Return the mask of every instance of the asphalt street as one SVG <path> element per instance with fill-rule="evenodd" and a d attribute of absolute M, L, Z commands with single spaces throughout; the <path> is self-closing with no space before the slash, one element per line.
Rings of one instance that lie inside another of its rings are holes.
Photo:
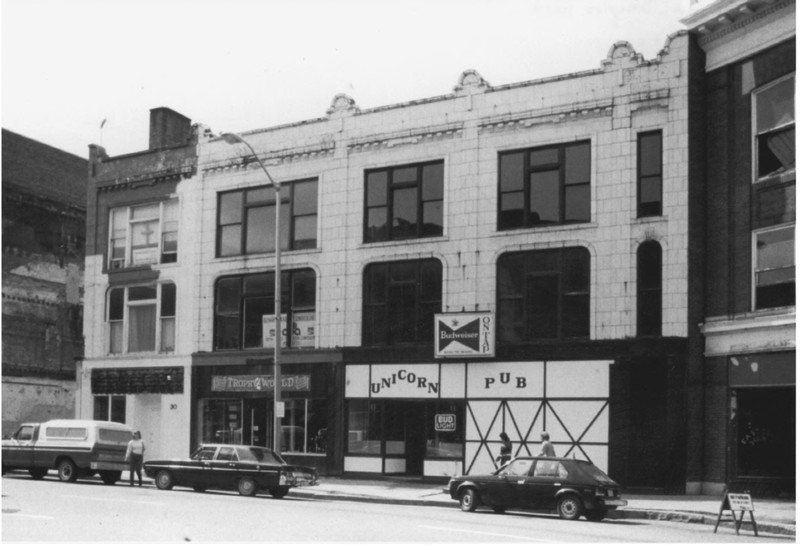
<path fill-rule="evenodd" d="M 215 542 L 483 542 L 498 543 L 529 542 L 669 542 L 686 543 L 709 542 L 735 543 L 762 542 L 793 542 L 793 537 L 714 534 L 709 527 L 667 522 L 636 520 L 610 520 L 599 523 L 563 521 L 554 516 L 523 513 L 495 514 L 491 512 L 464 513 L 457 508 L 378 504 L 287 497 L 279 500 L 263 495 L 252 498 L 226 492 L 197 493 L 187 489 L 160 491 L 153 487 L 106 486 L 96 482 L 61 483 L 52 475 L 38 482 L 23 474 L 9 474 L 2 478 L 2 541 L 7 542 Z"/>

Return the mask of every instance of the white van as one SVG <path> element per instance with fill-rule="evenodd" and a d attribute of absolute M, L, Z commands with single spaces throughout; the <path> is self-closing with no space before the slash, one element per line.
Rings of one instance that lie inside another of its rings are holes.
<path fill-rule="evenodd" d="M 51 468 L 56 470 L 61 481 L 74 481 L 80 477 L 88 477 L 98 473 L 104 483 L 111 485 L 120 479 L 122 471 L 129 468 L 124 460 L 128 442 L 132 439 L 133 431 L 129 426 L 117 422 L 84 420 L 62 419 L 38 423 L 23 423 L 11 438 L 2 442 L 2 471 L 17 469 L 27 470 L 34 479 L 42 479 Z"/>

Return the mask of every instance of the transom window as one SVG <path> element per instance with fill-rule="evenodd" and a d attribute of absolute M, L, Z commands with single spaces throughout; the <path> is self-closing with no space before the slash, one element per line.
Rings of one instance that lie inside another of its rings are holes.
<path fill-rule="evenodd" d="M 275 189 L 270 185 L 220 193 L 218 197 L 217 238 L 217 255 L 221 257 L 247 254 L 275 252 Z M 281 196 L 280 226 L 281 232 L 281 250 L 290 250 L 315 248 L 317 243 L 317 179 L 305 180 L 282 184 L 280 192 Z"/>
<path fill-rule="evenodd" d="M 108 294 L 107 317 L 109 337 L 109 354 L 152 352 L 170 353 L 175 351 L 176 288 L 174 283 L 163 283 L 159 284 L 112 288 Z"/>
<path fill-rule="evenodd" d="M 275 339 L 274 322 L 274 272 L 226 277 L 217 280 L 215 294 L 215 324 L 214 349 L 218 350 L 272 347 Z M 295 271 L 283 271 L 281 279 L 282 333 L 282 346 L 295 347 L 315 347 L 315 313 L 316 279 L 314 271 L 309 268 Z"/>
<path fill-rule="evenodd" d="M 114 208 L 110 210 L 109 269 L 117 269 L 125 267 L 163 263 L 172 263 L 177 261 L 178 241 L 178 199 L 172 199 L 162 202 Z"/>
<path fill-rule="evenodd" d="M 498 340 L 508 342 L 571 338 L 589 338 L 590 255 L 587 249 L 580 247 L 568 247 L 561 249 L 507 253 L 498 258 L 498 335 Z"/>
<path fill-rule="evenodd" d="M 755 180 L 795 170 L 795 118 L 794 111 L 795 77 L 793 73 L 792 75 L 764 87 L 754 93 L 754 121 L 755 139 L 754 146 Z"/>
<path fill-rule="evenodd" d="M 363 344 L 368 345 L 389 345 L 407 343 L 432 343 L 434 339 L 434 314 L 441 312 L 442 292 L 442 263 L 434 258 L 421 260 L 390 262 L 370 264 L 364 272 Z"/>
<path fill-rule="evenodd" d="M 383 241 L 438 236 L 443 234 L 443 182 L 444 164 L 443 161 L 365 171 L 365 208 L 364 241 L 369 243 Z"/>
<path fill-rule="evenodd" d="M 662 215 L 662 131 L 657 131 L 638 134 L 637 158 L 638 194 L 638 217 L 657 216 Z"/>
<path fill-rule="evenodd" d="M 754 232 L 754 309 L 763 309 L 795 305 L 795 272 L 794 255 L 795 239 L 794 232 L 795 226 L 794 224 L 761 230 Z"/>
<path fill-rule="evenodd" d="M 584 222 L 590 222 L 591 197 L 590 184 L 591 162 L 590 141 L 576 142 L 503 153 L 499 157 L 499 196 L 498 229 L 503 230 L 549 225 Z"/>

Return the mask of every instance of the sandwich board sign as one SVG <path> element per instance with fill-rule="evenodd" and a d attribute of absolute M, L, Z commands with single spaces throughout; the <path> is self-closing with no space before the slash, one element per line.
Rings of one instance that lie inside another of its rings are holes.
<path fill-rule="evenodd" d="M 714 530 L 715 534 L 721 521 L 733 521 L 736 533 L 738 535 L 743 522 L 745 512 L 749 512 L 750 517 L 753 528 L 755 536 L 758 536 L 757 525 L 754 515 L 754 509 L 751 497 L 749 493 L 731 493 L 726 489 L 724 493 L 722 502 Z M 722 520 L 724 510 L 730 510 L 732 519 L 730 520 Z M 737 519 L 736 512 L 740 512 L 740 516 Z"/>

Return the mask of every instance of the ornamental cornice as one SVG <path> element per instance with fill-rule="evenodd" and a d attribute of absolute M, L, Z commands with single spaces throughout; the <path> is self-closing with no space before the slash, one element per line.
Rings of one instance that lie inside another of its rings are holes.
<path fill-rule="evenodd" d="M 479 124 L 479 130 L 501 131 L 527 128 L 534 125 L 549 124 L 603 117 L 610 117 L 613 112 L 613 98 L 604 100 L 576 103 L 566 106 L 531 110 L 483 119 Z"/>
<path fill-rule="evenodd" d="M 722 16 L 717 20 L 722 22 L 724 26 L 709 32 L 707 25 L 702 25 L 697 29 L 699 33 L 708 32 L 698 39 L 699 46 L 704 46 L 725 36 L 734 33 L 751 25 L 757 21 L 789 7 L 795 4 L 795 0 L 783 0 L 754 12 L 742 11 L 750 15 L 741 18 L 729 24 L 724 24 L 731 20 L 726 16 Z"/>
<path fill-rule="evenodd" d="M 412 129 L 404 131 L 372 135 L 351 140 L 347 145 L 348 152 L 370 151 L 381 148 L 393 148 L 398 146 L 422 144 L 461 136 L 463 129 L 463 123 L 457 122 L 420 129 Z"/>
<path fill-rule="evenodd" d="M 149 172 L 141 174 L 102 180 L 98 180 L 94 183 L 99 192 L 108 192 L 126 189 L 131 189 L 163 183 L 177 181 L 184 179 L 190 178 L 195 174 L 196 170 L 194 166 L 183 166 L 155 172 Z"/>
<path fill-rule="evenodd" d="M 334 142 L 330 141 L 322 144 L 305 147 L 277 151 L 265 154 L 259 154 L 259 158 L 265 166 L 275 166 L 293 162 L 323 158 L 334 154 L 336 146 Z M 206 163 L 201 165 L 202 173 L 217 173 L 232 170 L 260 169 L 257 159 L 251 155 L 244 155 Z"/>

